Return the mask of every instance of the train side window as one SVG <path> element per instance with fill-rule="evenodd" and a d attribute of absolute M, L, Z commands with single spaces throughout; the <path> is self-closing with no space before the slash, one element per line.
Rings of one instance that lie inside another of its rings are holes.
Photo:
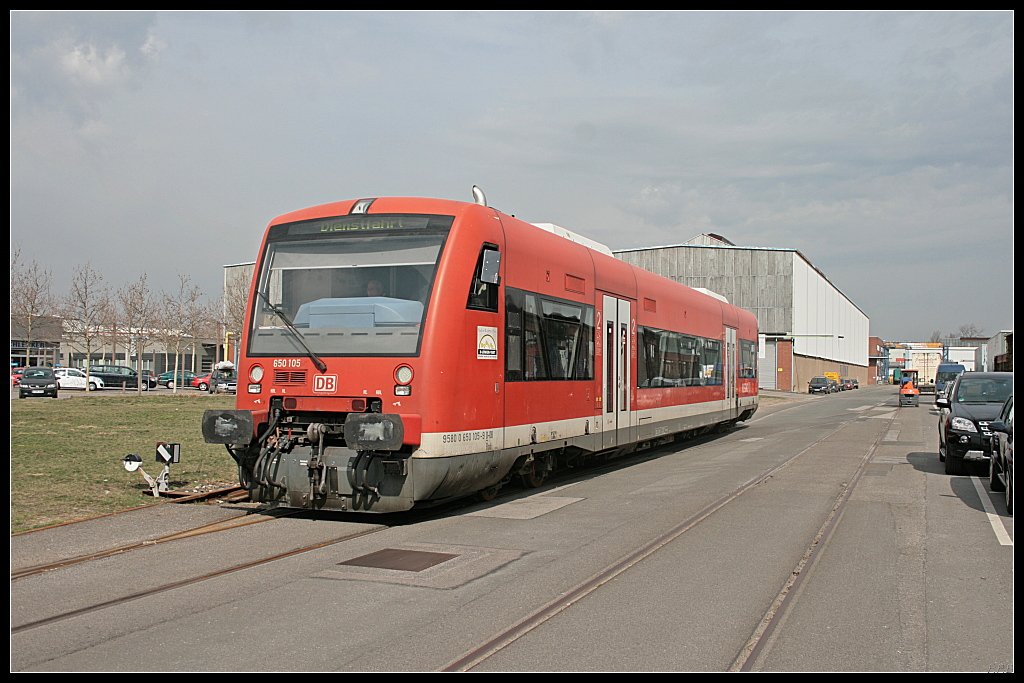
<path fill-rule="evenodd" d="M 506 381 L 520 381 L 524 379 L 523 374 L 524 369 L 523 354 L 523 292 L 507 287 L 505 304 L 506 320 Z"/>
<path fill-rule="evenodd" d="M 467 308 L 486 311 L 497 312 L 498 306 L 499 269 L 501 256 L 497 246 L 490 244 L 485 244 L 482 249 L 474 272 L 474 276 L 467 303 Z"/>
<path fill-rule="evenodd" d="M 545 298 L 539 295 L 507 287 L 505 293 L 506 359 L 505 376 L 507 381 L 552 380 L 593 380 L 594 346 L 594 310 L 592 306 L 568 301 Z"/>
<path fill-rule="evenodd" d="M 544 380 L 550 377 L 544 343 L 543 330 L 535 296 L 531 294 L 526 294 L 524 309 L 524 353 L 525 367 L 524 380 Z"/>
<path fill-rule="evenodd" d="M 757 377 L 757 346 L 754 342 L 740 340 L 740 358 L 739 378 L 753 379 Z"/>
<path fill-rule="evenodd" d="M 723 377 L 721 359 L 721 342 L 717 340 L 703 339 L 702 359 L 703 367 L 704 385 L 719 385 L 723 384 Z"/>
<path fill-rule="evenodd" d="M 638 352 L 637 388 L 646 388 L 722 385 L 721 342 L 653 328 L 641 328 Z"/>

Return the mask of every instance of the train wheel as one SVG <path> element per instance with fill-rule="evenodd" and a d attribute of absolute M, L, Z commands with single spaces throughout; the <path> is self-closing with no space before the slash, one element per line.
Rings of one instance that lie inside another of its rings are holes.
<path fill-rule="evenodd" d="M 520 474 L 521 481 L 524 487 L 529 488 L 537 488 L 542 485 L 546 478 L 546 469 L 541 461 L 535 459 L 531 462 L 526 471 Z"/>
<path fill-rule="evenodd" d="M 476 495 L 478 499 L 485 502 L 489 502 L 495 499 L 501 487 L 500 483 L 495 485 L 478 491 Z"/>

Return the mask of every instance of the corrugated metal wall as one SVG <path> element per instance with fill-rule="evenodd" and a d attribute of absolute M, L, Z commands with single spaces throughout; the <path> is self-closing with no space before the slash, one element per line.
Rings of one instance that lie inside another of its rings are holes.
<path fill-rule="evenodd" d="M 691 287 L 703 287 L 723 295 L 732 303 L 755 313 L 761 334 L 793 336 L 795 354 L 866 368 L 868 363 L 869 318 L 795 250 L 701 245 L 677 245 L 672 246 L 614 252 L 617 258 Z M 804 379 L 796 377 L 798 385 Z"/>
<path fill-rule="evenodd" d="M 861 366 L 868 366 L 868 353 L 869 319 L 834 286 L 802 258 L 796 257 L 794 262 L 793 321 L 792 331 L 795 341 L 795 352 L 800 355 L 829 359 Z"/>
<path fill-rule="evenodd" d="M 617 258 L 691 287 L 702 287 L 723 295 L 732 303 L 752 312 L 757 318 L 760 331 L 770 333 L 790 332 L 792 321 L 793 263 L 795 252 L 779 250 L 685 246 L 678 246 L 615 252 Z"/>

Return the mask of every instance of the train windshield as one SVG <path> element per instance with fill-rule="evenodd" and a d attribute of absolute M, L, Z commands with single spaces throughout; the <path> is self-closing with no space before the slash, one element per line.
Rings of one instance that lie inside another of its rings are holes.
<path fill-rule="evenodd" d="M 418 352 L 423 324 L 440 253 L 452 218 L 431 216 L 393 217 L 393 222 L 363 216 L 272 227 L 255 296 L 249 352 L 258 355 L 411 355 Z"/>

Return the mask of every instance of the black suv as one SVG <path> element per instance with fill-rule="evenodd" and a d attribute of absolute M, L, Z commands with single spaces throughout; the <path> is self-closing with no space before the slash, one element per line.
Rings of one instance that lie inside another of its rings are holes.
<path fill-rule="evenodd" d="M 830 382 L 827 377 L 820 376 L 818 377 L 813 377 L 808 384 L 808 393 L 812 394 L 817 393 L 826 393 L 824 394 L 832 393 Z"/>
<path fill-rule="evenodd" d="M 945 473 L 956 475 L 965 473 L 965 462 L 976 461 L 988 463 L 992 453 L 989 423 L 997 418 L 1007 399 L 1013 392 L 1013 372 L 967 372 L 958 376 L 948 396 L 935 399 L 940 411 L 938 428 L 939 434 L 939 459 L 945 463 Z"/>
<path fill-rule="evenodd" d="M 129 388 L 135 388 L 139 387 L 138 373 L 130 367 L 115 365 L 90 365 L 89 370 L 89 375 L 98 377 L 103 380 L 106 388 L 118 389 L 122 387 Z M 146 375 L 149 371 L 144 371 L 145 380 L 142 386 L 142 390 L 148 390 L 150 386 L 150 379 L 156 379 Z"/>

